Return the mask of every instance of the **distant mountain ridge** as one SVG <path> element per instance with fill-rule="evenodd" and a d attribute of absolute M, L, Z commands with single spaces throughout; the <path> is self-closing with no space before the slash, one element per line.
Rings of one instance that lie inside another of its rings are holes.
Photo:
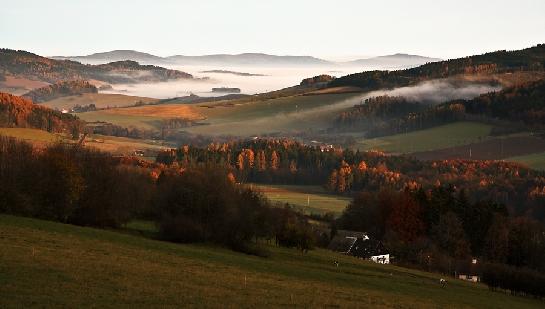
<path fill-rule="evenodd" d="M 165 61 L 164 58 L 147 53 L 137 51 L 133 50 L 115 50 L 107 52 L 100 52 L 85 56 L 55 56 L 50 58 L 60 60 L 69 60 L 87 63 L 88 62 L 104 63 L 122 61 L 126 60 L 130 60 L 145 64 L 150 63 L 160 63 Z"/>
<path fill-rule="evenodd" d="M 11 75 L 27 79 L 43 81 L 50 83 L 69 80 L 96 80 L 114 84 L 124 83 L 155 82 L 179 79 L 192 79 L 193 75 L 177 70 L 167 69 L 163 67 L 151 65 L 142 65 L 135 61 L 127 60 L 113 62 L 97 65 L 84 64 L 70 60 L 57 60 L 44 57 L 23 50 L 0 49 L 0 71 L 4 75 Z"/>
<path fill-rule="evenodd" d="M 115 61 L 131 60 L 149 64 L 203 65 L 218 66 L 224 65 L 241 66 L 261 65 L 262 66 L 321 66 L 352 65 L 399 67 L 403 67 L 420 65 L 429 62 L 440 61 L 440 59 L 416 55 L 400 54 L 388 55 L 343 62 L 338 62 L 326 60 L 311 56 L 276 55 L 261 53 L 221 54 L 200 55 L 198 56 L 176 55 L 166 57 L 162 57 L 143 52 L 132 50 L 112 50 L 114 51 L 96 53 L 85 56 L 55 56 L 50 58 L 61 60 L 70 60 L 93 64 L 106 63 Z"/>
<path fill-rule="evenodd" d="M 442 59 L 401 53 L 395 53 L 397 54 L 390 55 L 380 56 L 369 58 L 353 60 L 354 61 L 343 62 L 343 64 L 348 65 L 375 66 L 380 66 L 390 68 L 401 68 L 409 66 L 416 66 L 425 64 L 431 62 L 435 62 L 442 61 Z"/>

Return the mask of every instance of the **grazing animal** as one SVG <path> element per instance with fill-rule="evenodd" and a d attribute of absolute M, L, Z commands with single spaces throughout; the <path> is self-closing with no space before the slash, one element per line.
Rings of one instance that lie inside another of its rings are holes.
<path fill-rule="evenodd" d="M 334 260 L 336 261 L 333 262 L 336 267 L 339 267 L 339 265 L 338 261 Z"/>
<path fill-rule="evenodd" d="M 442 278 L 439 280 L 441 285 L 443 286 L 441 287 L 445 287 L 447 282 L 445 279 Z"/>

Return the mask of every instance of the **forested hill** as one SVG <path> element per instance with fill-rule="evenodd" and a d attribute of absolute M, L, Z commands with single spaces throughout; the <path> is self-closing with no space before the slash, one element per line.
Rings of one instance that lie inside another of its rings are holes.
<path fill-rule="evenodd" d="M 0 127 L 19 127 L 34 128 L 44 130 L 51 132 L 58 132 L 69 133 L 76 137 L 82 131 L 83 127 L 83 123 L 76 117 L 72 115 L 63 113 L 41 106 L 33 104 L 31 100 L 9 94 L 0 92 Z"/>
<path fill-rule="evenodd" d="M 102 65 L 86 65 L 78 62 L 67 60 L 55 60 L 43 57 L 26 51 L 6 49 L 0 49 L 0 75 L 12 75 L 17 77 L 43 81 L 53 83 L 64 80 L 80 80 L 84 79 L 88 80 L 93 79 L 110 83 L 121 83 L 154 82 L 186 78 L 194 78 L 191 74 L 176 70 L 172 70 L 157 66 L 147 65 L 141 65 L 134 61 L 120 61 Z"/>
<path fill-rule="evenodd" d="M 74 81 L 64 81 L 60 82 L 33 90 L 23 95 L 23 97 L 30 99 L 35 103 L 39 103 L 61 97 L 66 96 L 76 95 L 86 93 L 97 93 L 98 89 L 87 81 L 78 80 Z"/>
<path fill-rule="evenodd" d="M 367 99 L 362 104 L 356 105 L 350 109 L 339 114 L 334 121 L 334 128 L 348 130 L 356 130 L 365 131 L 368 137 L 382 136 L 423 129 L 457 121 L 473 119 L 486 120 L 505 120 L 514 128 L 521 128 L 523 124 L 528 130 L 543 130 L 545 126 L 545 80 L 539 80 L 534 82 L 525 83 L 505 88 L 500 91 L 487 93 L 468 100 L 455 100 L 432 106 L 425 105 L 420 102 L 414 102 L 402 97 L 379 96 Z"/>
<path fill-rule="evenodd" d="M 501 91 L 484 94 L 471 100 L 460 101 L 465 107 L 467 113 L 485 115 L 491 117 L 520 122 L 533 127 L 539 127 L 543 128 L 545 125 L 545 80 L 541 80 L 535 82 L 506 88 Z"/>
<path fill-rule="evenodd" d="M 334 80 L 328 85 L 332 87 L 345 86 L 354 86 L 359 87 L 366 91 L 387 88 L 406 86 L 425 80 L 448 77 L 461 74 L 494 73 L 506 73 L 520 71 L 545 71 L 545 44 L 541 44 L 530 48 L 513 51 L 497 51 L 484 54 L 449 60 L 429 63 L 415 68 L 395 71 L 371 71 L 352 74 L 341 77 Z"/>

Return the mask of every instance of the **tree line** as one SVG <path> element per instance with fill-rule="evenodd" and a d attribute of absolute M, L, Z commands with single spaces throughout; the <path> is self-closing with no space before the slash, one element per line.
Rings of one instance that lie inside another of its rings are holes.
<path fill-rule="evenodd" d="M 386 155 L 380 152 L 364 152 L 347 149 L 342 150 L 325 146 L 312 146 L 288 139 L 275 139 L 271 138 L 235 142 L 211 143 L 204 147 L 186 145 L 179 148 L 159 153 L 156 159 L 159 163 L 187 168 L 198 166 L 215 166 L 228 169 L 239 183 L 251 182 L 277 184 L 320 185 L 337 194 L 350 195 L 363 190 L 379 190 L 384 187 L 400 190 L 407 188 L 432 188 L 438 184 L 451 184 L 464 189 L 471 199 L 488 199 L 506 204 L 510 212 L 533 217 L 540 220 L 545 219 L 545 211 L 540 206 L 544 199 L 545 176 L 543 172 L 528 169 L 516 163 L 497 161 L 472 161 L 458 160 L 420 161 L 408 156 L 398 156 Z"/>
<path fill-rule="evenodd" d="M 523 128 L 534 130 L 543 130 L 545 121 L 545 80 L 539 80 L 534 82 L 520 84 L 506 88 L 498 92 L 490 92 L 469 100 L 454 100 L 433 106 L 429 106 L 415 102 L 410 102 L 402 97 L 393 97 L 383 96 L 366 99 L 362 104 L 357 105 L 348 111 L 340 113 L 333 121 L 333 128 L 338 131 L 355 130 L 364 130 L 367 137 L 384 136 L 414 131 L 463 120 L 475 120 L 495 123 L 499 122 L 495 120 L 505 121 L 500 126 L 510 127 L 516 130 Z"/>
<path fill-rule="evenodd" d="M 57 144 L 38 149 L 28 143 L 0 136 L 0 212 L 33 217 L 78 225 L 117 228 L 134 219 L 145 219 L 154 221 L 159 229 L 158 238 L 166 240 L 180 242 L 211 242 L 251 254 L 267 255 L 255 242 L 258 238 L 274 239 L 278 245 L 298 248 L 305 251 L 313 247 L 314 235 L 305 217 L 288 208 L 272 205 L 259 194 L 243 186 L 235 184 L 226 170 L 202 166 L 184 169 L 142 162 L 134 159 L 113 157 L 109 154 L 73 145 Z"/>
<path fill-rule="evenodd" d="M 523 293 L 545 297 L 543 288 L 537 288 L 544 282 L 545 264 L 545 227 L 542 222 L 527 218 L 510 215 L 505 205 L 488 200 L 471 201 L 464 190 L 457 189 L 453 186 L 438 186 L 429 190 L 422 189 L 395 191 L 384 188 L 379 191 L 363 191 L 357 194 L 336 223 L 337 228 L 366 232 L 372 237 L 382 241 L 401 265 L 415 266 L 428 271 L 437 271 L 449 274 L 462 273 L 473 275 L 482 275 L 482 280 L 492 288 L 500 288 L 510 290 L 514 293 Z M 472 258 L 477 258 L 479 267 L 470 271 Z"/>

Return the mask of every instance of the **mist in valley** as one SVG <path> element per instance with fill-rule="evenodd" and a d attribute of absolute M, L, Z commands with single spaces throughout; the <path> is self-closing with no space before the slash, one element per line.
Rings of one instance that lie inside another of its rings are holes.
<path fill-rule="evenodd" d="M 412 101 L 433 105 L 456 99 L 471 99 L 481 94 L 501 90 L 499 86 L 481 83 L 461 82 L 457 80 L 444 79 L 423 82 L 415 86 L 403 87 L 387 90 L 374 91 L 360 94 L 342 95 L 312 96 L 315 103 L 295 104 L 288 109 L 284 107 L 265 116 L 248 118 L 242 120 L 224 119 L 217 121 L 210 119 L 209 125 L 193 127 L 188 130 L 195 133 L 212 134 L 229 134 L 243 136 L 250 136 L 271 133 L 316 130 L 330 128 L 336 115 L 357 105 L 361 104 L 368 98 L 385 95 L 394 96 L 402 96 Z M 270 108 L 270 100 L 260 106 L 254 107 L 264 109 Z M 331 100 L 332 96 L 339 98 Z"/>
<path fill-rule="evenodd" d="M 167 67 L 192 74 L 196 79 L 181 79 L 174 81 L 154 83 L 124 84 L 117 84 L 106 93 L 118 93 L 122 94 L 157 98 L 161 99 L 185 96 L 193 94 L 205 97 L 222 95 L 226 93 L 213 93 L 211 88 L 220 87 L 240 88 L 242 94 L 254 94 L 267 92 L 297 85 L 305 78 L 323 74 L 338 76 L 364 71 L 368 68 L 361 67 L 339 67 L 335 66 L 329 67 L 318 66 L 314 67 L 283 67 L 279 68 L 246 66 L 235 67 L 231 66 L 187 66 L 171 65 Z M 244 76 L 227 73 L 203 73 L 203 71 L 220 70 L 263 75 L 264 76 Z"/>

